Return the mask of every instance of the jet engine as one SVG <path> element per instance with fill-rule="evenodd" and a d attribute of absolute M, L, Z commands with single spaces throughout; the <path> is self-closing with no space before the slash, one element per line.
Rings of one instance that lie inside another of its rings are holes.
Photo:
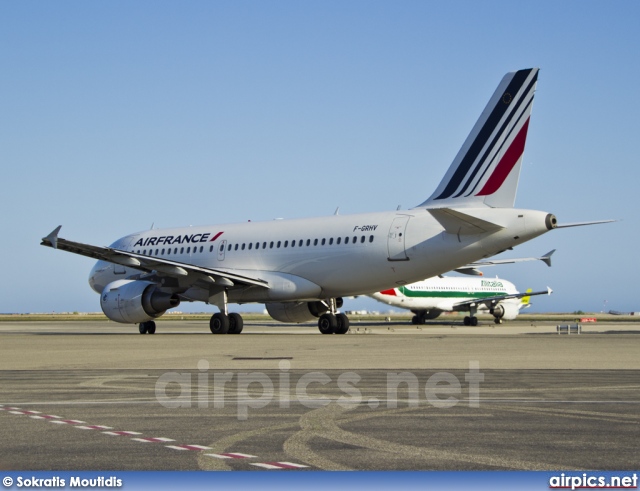
<path fill-rule="evenodd" d="M 177 295 L 160 291 L 155 283 L 136 280 L 117 280 L 107 285 L 102 292 L 100 301 L 102 310 L 109 319 L 121 323 L 140 323 L 152 320 L 164 314 L 167 309 L 175 307 L 181 303 Z"/>
<path fill-rule="evenodd" d="M 510 303 L 500 303 L 490 310 L 491 315 L 498 319 L 514 320 L 517 316 L 519 312 L 519 309 L 517 305 Z"/>
<path fill-rule="evenodd" d="M 322 302 L 316 301 L 314 302 L 288 302 L 266 303 L 265 306 L 270 316 L 275 320 L 286 323 L 300 323 L 314 320 L 330 309 Z"/>

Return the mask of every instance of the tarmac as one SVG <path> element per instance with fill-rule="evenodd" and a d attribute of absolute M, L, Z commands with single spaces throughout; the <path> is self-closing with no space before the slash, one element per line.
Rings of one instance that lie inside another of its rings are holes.
<path fill-rule="evenodd" d="M 159 321 L 156 335 L 140 335 L 135 327 L 101 321 L 53 322 L 1 322 L 0 333 L 0 468 L 8 470 L 198 470 L 308 470 L 636 470 L 640 424 L 640 322 L 582 324 L 582 334 L 557 334 L 555 322 L 512 322 L 499 326 L 485 321 L 475 328 L 445 322 L 422 326 L 382 322 L 354 322 L 346 335 L 321 335 L 314 324 L 291 326 L 268 322 L 246 322 L 242 335 L 211 335 L 206 321 Z"/>

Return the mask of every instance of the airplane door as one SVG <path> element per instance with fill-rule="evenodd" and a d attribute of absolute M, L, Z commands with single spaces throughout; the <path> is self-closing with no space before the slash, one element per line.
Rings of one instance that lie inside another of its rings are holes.
<path fill-rule="evenodd" d="M 410 259 L 406 256 L 405 246 L 405 232 L 410 216 L 398 216 L 393 221 L 388 234 L 388 261 L 406 261 Z"/>
<path fill-rule="evenodd" d="M 219 261 L 223 261 L 225 258 L 225 252 L 227 240 L 223 240 L 219 243 L 221 244 L 218 247 L 218 259 Z"/>

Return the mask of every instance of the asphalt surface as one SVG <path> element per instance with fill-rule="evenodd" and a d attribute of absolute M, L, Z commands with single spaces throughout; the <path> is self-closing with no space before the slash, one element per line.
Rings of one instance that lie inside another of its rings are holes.
<path fill-rule="evenodd" d="M 267 323 L 249 323 L 241 336 L 212 336 L 206 322 L 160 322 L 156 335 L 140 335 L 135 328 L 102 322 L 0 323 L 0 468 L 9 470 L 258 470 L 267 468 L 313 470 L 481 470 L 636 469 L 640 431 L 640 324 L 585 325 L 582 335 L 558 335 L 551 324 L 514 323 L 503 326 L 484 325 L 473 329 L 450 325 L 414 326 L 368 323 L 352 326 L 352 334 L 323 336 L 313 326 L 289 327 Z"/>

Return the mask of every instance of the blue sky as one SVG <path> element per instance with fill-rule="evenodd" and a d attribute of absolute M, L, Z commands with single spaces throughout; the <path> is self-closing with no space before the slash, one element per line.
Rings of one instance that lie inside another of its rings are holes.
<path fill-rule="evenodd" d="M 86 282 L 93 260 L 39 246 L 40 238 L 62 223 L 61 237 L 103 246 L 128 233 L 149 228 L 326 215 L 339 206 L 342 214 L 410 208 L 431 195 L 504 73 L 533 65 L 541 69 L 515 206 L 553 212 L 561 222 L 614 218 L 623 220 L 613 224 L 554 231 L 509 253 L 514 257 L 538 255 L 556 248 L 552 269 L 538 263 L 490 268 L 484 273 L 511 279 L 520 289 L 553 287 L 554 295 L 537 299 L 531 311 L 640 311 L 637 246 L 640 241 L 638 147 L 640 103 L 640 4 L 634 1 L 602 2 L 331 1 L 51 2 L 0 2 L 0 135 L 3 277 L 0 293 L 0 312 L 98 311 L 99 299 Z M 347 302 L 347 308 L 385 309 L 373 301 Z M 183 310 L 202 311 L 212 307 L 183 305 Z"/>

